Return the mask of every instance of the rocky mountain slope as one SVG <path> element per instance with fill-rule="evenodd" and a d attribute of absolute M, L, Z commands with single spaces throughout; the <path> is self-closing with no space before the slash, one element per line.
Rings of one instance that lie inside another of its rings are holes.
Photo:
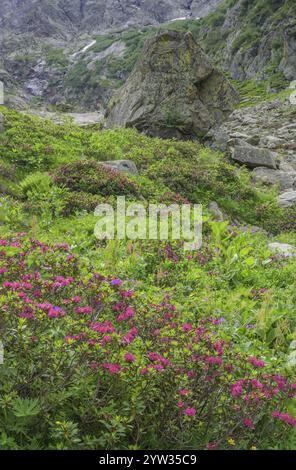
<path fill-rule="evenodd" d="M 122 86 L 132 71 L 147 38 L 166 22 L 165 27 L 185 31 L 190 30 L 214 63 L 224 70 L 235 80 L 258 79 L 268 80 L 267 90 L 272 92 L 286 86 L 287 82 L 296 78 L 295 46 L 296 8 L 294 0 L 251 1 L 247 0 L 197 1 L 106 1 L 34 1 L 19 2 L 3 0 L 0 15 L 0 79 L 5 83 L 7 104 L 22 108 L 27 106 L 34 107 L 44 104 L 57 110 L 86 111 L 96 111 L 106 107 L 115 90 Z M 204 18 L 196 19 L 208 13 Z"/>
<path fill-rule="evenodd" d="M 296 201 L 296 129 L 295 118 L 296 114 L 295 105 L 292 105 L 289 98 L 285 100 L 278 99 L 268 103 L 262 103 L 253 107 L 238 109 L 232 113 L 223 125 L 212 128 L 205 139 L 211 147 L 227 153 L 231 159 L 249 168 L 252 172 L 252 179 L 254 183 L 264 185 L 268 187 L 279 188 L 280 193 L 278 201 L 281 207 L 291 207 Z"/>
<path fill-rule="evenodd" d="M 112 28 L 126 28 L 130 26 L 160 24 L 178 18 L 192 18 L 201 17 L 207 14 L 221 2 L 221 0 L 101 0 L 27 0 L 23 2 L 16 0 L 4 0 L 1 5 L 0 20 L 2 32 L 22 34 L 31 32 L 40 37 L 55 37 L 64 39 L 76 33 L 94 33 L 99 34 Z"/>
<path fill-rule="evenodd" d="M 143 27 L 162 24 L 180 18 L 193 18 L 200 17 L 212 11 L 222 0 L 173 0 L 139 0 L 135 1 L 127 0 L 52 0 L 28 0 L 24 2 L 5 0 L 1 2 L 0 21 L 0 79 L 5 83 L 7 104 L 12 103 L 15 107 L 35 106 L 43 102 L 53 105 L 70 106 L 78 109 L 95 110 L 101 105 L 105 105 L 115 88 L 127 77 L 134 63 L 135 48 L 139 54 L 142 43 Z M 114 43 L 114 48 L 108 52 L 108 47 Z M 127 43 L 134 36 L 134 44 Z"/>
<path fill-rule="evenodd" d="M 215 11 L 197 25 L 197 35 L 203 43 L 206 49 L 221 67 L 229 72 L 233 78 L 242 80 L 253 77 L 265 78 L 272 76 L 275 84 L 284 78 L 291 80 L 296 79 L 296 4 L 294 0 L 225 0 Z"/>

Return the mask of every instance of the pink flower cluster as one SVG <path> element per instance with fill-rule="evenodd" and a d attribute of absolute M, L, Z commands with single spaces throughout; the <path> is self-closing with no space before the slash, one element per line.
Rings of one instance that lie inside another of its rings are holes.
<path fill-rule="evenodd" d="M 287 413 L 281 413 L 278 411 L 274 411 L 272 414 L 273 417 L 282 421 L 291 426 L 295 428 L 296 426 L 296 419 L 291 416 Z"/>

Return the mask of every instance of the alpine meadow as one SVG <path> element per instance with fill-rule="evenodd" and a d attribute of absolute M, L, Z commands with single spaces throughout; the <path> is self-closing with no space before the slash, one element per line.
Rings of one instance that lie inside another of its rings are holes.
<path fill-rule="evenodd" d="M 0 11 L 0 451 L 99 451 L 104 464 L 134 468 L 137 452 L 157 452 L 160 464 L 198 464 L 198 451 L 265 451 L 296 451 L 296 5 L 295 0 L 80 0 L 1 0 Z M 166 460 L 167 451 L 184 453 L 184 461 Z"/>

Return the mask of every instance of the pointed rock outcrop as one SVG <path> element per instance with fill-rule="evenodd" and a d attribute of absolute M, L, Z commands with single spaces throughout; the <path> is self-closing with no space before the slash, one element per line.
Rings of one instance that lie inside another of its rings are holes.
<path fill-rule="evenodd" d="M 189 138 L 201 137 L 207 133 L 212 126 L 223 121 L 226 116 L 233 110 L 234 104 L 238 102 L 238 95 L 228 80 L 211 63 L 209 59 L 202 49 L 195 41 L 191 33 L 185 33 L 170 30 L 161 32 L 147 41 L 134 70 L 124 86 L 116 93 L 109 105 L 106 115 L 106 127 L 134 127 L 151 135 L 166 137 Z"/>

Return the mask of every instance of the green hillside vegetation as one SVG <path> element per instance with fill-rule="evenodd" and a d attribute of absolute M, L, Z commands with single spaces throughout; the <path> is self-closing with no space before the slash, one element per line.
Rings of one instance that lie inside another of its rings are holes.
<path fill-rule="evenodd" d="M 267 244 L 271 240 L 295 244 L 295 208 L 287 211 L 277 208 L 277 191 L 252 186 L 248 171 L 230 162 L 225 154 L 214 152 L 198 143 L 150 138 L 132 129 L 102 131 L 96 125 L 81 129 L 70 122 L 60 125 L 1 107 L 5 120 L 5 131 L 0 137 L 0 293 L 1 325 L 5 340 L 5 368 L 0 367 L 1 402 L 0 446 L 4 449 L 252 449 L 295 449 L 295 376 L 295 258 L 288 259 L 271 253 Z M 183 241 L 161 241 L 97 240 L 94 235 L 96 220 L 93 211 L 99 201 L 115 204 L 117 195 L 124 195 L 133 202 L 181 202 L 202 203 L 204 210 L 203 246 L 197 252 L 184 252 Z M 100 162 L 128 158 L 137 164 L 139 176 L 120 175 L 105 168 Z M 229 221 L 216 223 L 206 207 L 214 199 L 225 212 Z"/>
<path fill-rule="evenodd" d="M 231 219 L 237 218 L 243 222 L 261 225 L 275 234 L 282 229 L 283 221 L 288 219 L 278 207 L 276 201 L 277 191 L 252 186 L 248 171 L 231 163 L 224 154 L 213 151 L 196 142 L 181 142 L 147 137 L 131 129 L 99 131 L 93 128 L 80 128 L 70 123 L 59 125 L 47 120 L 1 108 L 6 120 L 6 132 L 1 135 L 0 148 L 2 157 L 3 175 L 0 180 L 2 193 L 22 199 L 19 183 L 26 177 L 34 178 L 38 189 L 38 178 L 42 179 L 44 174 L 48 174 L 52 181 L 51 188 L 66 189 L 69 199 L 76 203 L 74 209 L 93 209 L 96 202 L 93 196 L 113 197 L 116 187 L 111 184 L 113 176 L 97 162 L 112 160 L 129 159 L 135 162 L 141 175 L 123 177 L 124 185 L 128 188 L 127 195 L 147 200 L 166 201 L 185 200 L 207 206 L 210 201 L 216 201 Z M 83 183 L 87 172 L 91 172 L 89 177 L 94 183 Z M 77 184 L 69 179 L 72 171 L 77 175 Z M 79 199 L 72 193 L 79 193 Z M 81 207 L 77 202 L 81 197 Z M 102 180 L 107 180 L 104 187 Z"/>

